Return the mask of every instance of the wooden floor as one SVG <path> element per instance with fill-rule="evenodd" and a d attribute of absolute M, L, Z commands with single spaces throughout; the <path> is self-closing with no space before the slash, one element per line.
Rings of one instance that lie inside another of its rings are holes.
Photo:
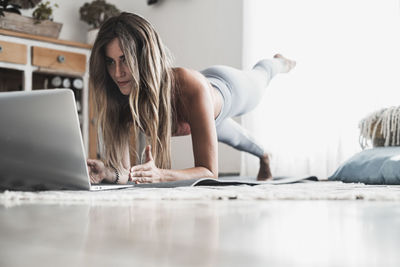
<path fill-rule="evenodd" d="M 400 207 L 399 202 L 357 201 L 229 201 L 138 201 L 129 206 L 86 204 L 69 205 L 27 204 L 11 207 L 0 206 L 0 266 L 175 266 L 355 266 L 400 266 Z"/>

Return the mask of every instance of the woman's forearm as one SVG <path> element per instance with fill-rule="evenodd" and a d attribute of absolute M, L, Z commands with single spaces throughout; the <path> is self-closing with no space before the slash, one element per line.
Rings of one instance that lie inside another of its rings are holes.
<path fill-rule="evenodd" d="M 217 164 L 209 164 L 210 166 L 209 168 L 207 164 L 203 164 L 208 167 L 198 166 L 191 168 L 180 170 L 161 169 L 156 166 L 153 158 L 151 154 L 151 147 L 147 146 L 145 151 L 146 153 L 146 162 L 142 164 L 131 167 L 129 171 L 129 181 L 137 183 L 153 183 L 175 181 L 192 179 L 205 178 L 205 177 L 212 178 L 218 178 L 218 169 Z"/>
<path fill-rule="evenodd" d="M 218 174 L 213 172 L 208 169 L 204 167 L 194 167 L 192 168 L 185 169 L 181 170 L 163 169 L 162 170 L 162 182 L 176 181 L 180 180 L 184 180 L 202 178 L 218 178 Z"/>

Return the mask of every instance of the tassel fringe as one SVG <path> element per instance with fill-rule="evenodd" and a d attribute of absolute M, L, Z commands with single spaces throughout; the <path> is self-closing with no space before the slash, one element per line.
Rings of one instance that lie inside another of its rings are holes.
<path fill-rule="evenodd" d="M 372 113 L 365 118 L 361 120 L 359 124 L 360 132 L 360 136 L 359 140 L 361 148 L 364 149 L 371 146 L 371 141 L 373 146 L 400 146 L 400 106 L 396 107 L 385 108 L 378 111 Z"/>

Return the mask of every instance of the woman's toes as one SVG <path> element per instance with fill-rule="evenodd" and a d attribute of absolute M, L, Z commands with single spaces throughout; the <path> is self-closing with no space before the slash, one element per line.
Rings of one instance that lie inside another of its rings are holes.
<path fill-rule="evenodd" d="M 280 54 L 276 54 L 275 53 L 274 58 L 278 59 L 283 63 L 285 67 L 283 71 L 284 72 L 288 72 L 296 66 L 296 61 L 286 58 Z"/>

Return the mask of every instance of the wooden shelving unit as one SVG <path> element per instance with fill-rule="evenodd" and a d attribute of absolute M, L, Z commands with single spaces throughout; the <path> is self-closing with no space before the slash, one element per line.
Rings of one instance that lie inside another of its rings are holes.
<path fill-rule="evenodd" d="M 93 158 L 96 157 L 96 140 L 91 140 L 89 133 L 90 124 L 89 111 L 90 107 L 89 98 L 89 89 L 88 62 L 91 49 L 90 45 L 81 43 L 62 40 L 16 32 L 0 29 L 0 92 L 20 90 L 27 91 L 39 89 L 69 88 L 74 91 L 78 107 L 78 111 L 81 122 L 82 135 L 85 146 L 86 154 Z M 55 82 L 61 80 L 61 84 L 54 87 Z M 81 81 L 81 86 L 74 86 L 79 85 L 79 81 L 74 81 L 77 79 Z M 94 130 L 93 139 L 97 138 Z"/>

